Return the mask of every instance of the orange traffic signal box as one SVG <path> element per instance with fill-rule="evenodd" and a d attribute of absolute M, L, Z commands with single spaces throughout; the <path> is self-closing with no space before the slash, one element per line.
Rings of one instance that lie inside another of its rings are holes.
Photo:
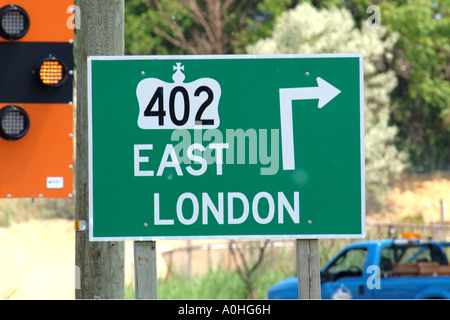
<path fill-rule="evenodd" d="M 74 72 L 73 45 L 74 34 L 73 25 L 73 0 L 0 0 L 0 198 L 71 198 L 73 193 L 73 76 Z"/>

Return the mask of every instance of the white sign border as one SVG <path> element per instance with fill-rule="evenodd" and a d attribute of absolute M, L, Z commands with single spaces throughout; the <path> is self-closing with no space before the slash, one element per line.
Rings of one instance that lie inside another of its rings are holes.
<path fill-rule="evenodd" d="M 363 53 L 339 53 L 327 54 L 323 54 L 281 54 L 259 55 L 250 54 L 210 55 L 161 55 L 121 56 L 89 56 L 87 60 L 87 90 L 88 118 L 88 162 L 89 188 L 88 192 L 89 196 L 89 227 L 88 229 L 90 241 L 147 241 L 170 240 L 189 240 L 212 239 L 281 239 L 339 239 L 344 238 L 353 239 L 366 237 L 365 206 L 365 155 L 364 132 L 364 78 Z M 347 58 L 345 57 L 359 58 L 360 86 L 360 157 L 361 179 L 361 234 L 319 234 L 275 235 L 226 235 L 212 236 L 208 235 L 200 236 L 161 236 L 139 237 L 134 236 L 126 237 L 94 237 L 93 232 L 94 228 L 93 205 L 94 200 L 93 189 L 93 146 L 92 123 L 92 62 L 97 61 L 112 60 L 116 61 L 133 60 L 192 60 L 196 59 L 207 60 L 242 59 L 294 59 L 317 58 Z"/>

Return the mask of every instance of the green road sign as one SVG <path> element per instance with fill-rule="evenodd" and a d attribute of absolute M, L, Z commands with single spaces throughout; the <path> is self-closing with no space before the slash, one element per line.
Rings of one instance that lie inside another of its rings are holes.
<path fill-rule="evenodd" d="M 308 55 L 151 56 L 90 57 L 88 61 L 89 149 L 90 236 L 92 241 L 214 238 L 326 238 L 361 237 L 365 236 L 363 73 L 363 59 L 361 54 L 322 54 Z"/>

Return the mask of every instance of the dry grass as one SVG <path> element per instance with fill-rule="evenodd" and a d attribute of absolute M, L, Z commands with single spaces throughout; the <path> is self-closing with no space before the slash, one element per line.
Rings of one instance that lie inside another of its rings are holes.
<path fill-rule="evenodd" d="M 450 173 L 437 173 L 430 176 L 407 176 L 393 186 L 391 193 L 387 196 L 386 201 L 387 206 L 384 212 L 375 214 L 367 217 L 367 221 L 404 222 L 428 223 L 441 221 L 441 200 L 443 200 L 446 221 L 450 221 Z"/>

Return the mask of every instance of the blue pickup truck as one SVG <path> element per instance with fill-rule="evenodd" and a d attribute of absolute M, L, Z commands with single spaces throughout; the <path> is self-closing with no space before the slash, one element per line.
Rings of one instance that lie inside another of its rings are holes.
<path fill-rule="evenodd" d="M 442 243 L 426 240 L 405 239 L 366 241 L 353 243 L 342 250 L 321 269 L 321 299 L 450 299 L 450 266 L 447 259 L 446 250 L 450 249 L 450 243 Z M 270 288 L 267 295 L 268 299 L 298 299 L 298 284 L 297 277 L 280 281 Z"/>

